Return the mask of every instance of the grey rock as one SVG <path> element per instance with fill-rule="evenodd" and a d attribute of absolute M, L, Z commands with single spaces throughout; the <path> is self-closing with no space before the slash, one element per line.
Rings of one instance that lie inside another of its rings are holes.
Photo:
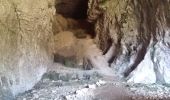
<path fill-rule="evenodd" d="M 1 0 L 0 3 L 0 70 L 0 85 L 3 84 L 0 88 L 0 98 L 1 100 L 6 99 L 8 100 L 8 98 L 11 100 L 12 95 L 16 95 L 19 93 L 23 92 L 32 88 L 35 84 L 37 82 L 41 79 L 41 77 L 46 71 L 47 66 L 49 66 L 52 62 L 51 57 L 52 59 L 52 54 L 50 44 L 51 46 L 50 40 L 49 42 L 51 35 L 52 37 L 52 27 L 51 22 L 54 9 L 53 5 L 52 7 L 47 6 L 51 3 L 52 5 L 52 0 L 40 0 L 42 1 L 28 0 L 24 1 L 20 0 Z M 7 87 L 7 90 L 2 89 Z"/>
<path fill-rule="evenodd" d="M 170 52 L 169 54 L 170 47 L 169 42 L 169 13 L 168 15 L 169 4 L 169 0 L 160 1 L 162 0 L 150 1 L 144 0 L 140 1 L 132 0 L 133 1 L 123 0 L 90 0 L 89 3 L 88 16 L 89 20 L 96 24 L 95 31 L 97 35 L 96 40 L 98 45 L 104 53 L 110 52 L 108 48 L 112 48 L 113 52 L 111 56 L 109 61 L 112 67 L 120 78 L 127 78 L 129 81 L 137 83 L 146 83 L 146 84 L 150 83 L 169 84 L 170 80 L 169 75 L 169 62 L 170 56 L 169 58 Z"/>

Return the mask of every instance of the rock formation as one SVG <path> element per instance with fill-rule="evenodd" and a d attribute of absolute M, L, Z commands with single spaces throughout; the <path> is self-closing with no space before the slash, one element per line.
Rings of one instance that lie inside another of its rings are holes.
<path fill-rule="evenodd" d="M 37 82 L 41 79 L 41 77 L 46 70 L 47 66 L 52 62 L 52 57 L 50 51 L 52 51 L 48 49 L 49 39 L 51 38 L 52 34 L 52 26 L 51 19 L 52 21 L 52 16 L 55 12 L 54 6 L 52 0 L 23 0 L 0 0 L 0 99 L 3 100 L 11 100 L 13 96 L 19 93 L 23 92 L 32 88 L 35 84 Z"/>
<path fill-rule="evenodd" d="M 170 52 L 169 45 L 169 4 L 170 4 L 169 0 L 137 0 L 139 1 L 133 0 L 89 0 L 89 8 L 88 13 L 90 21 L 96 23 L 96 28 L 95 28 L 97 36 L 96 39 L 98 46 L 102 49 L 104 53 L 108 51 L 110 47 L 114 47 L 113 52 L 111 60 L 110 58 L 111 67 L 115 69 L 117 73 L 120 77 L 127 77 L 129 82 L 142 83 L 159 83 L 163 84 L 166 83 L 170 83 L 170 69 L 169 65 L 170 65 L 169 61 L 170 57 L 169 56 Z"/>

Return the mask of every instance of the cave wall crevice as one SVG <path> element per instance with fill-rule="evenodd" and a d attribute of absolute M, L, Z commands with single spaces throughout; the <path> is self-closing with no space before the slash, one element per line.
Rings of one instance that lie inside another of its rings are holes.
<path fill-rule="evenodd" d="M 169 43 L 168 39 L 169 29 L 169 0 L 123 0 L 90 0 L 89 5 L 88 16 L 89 20 L 96 23 L 96 33 L 97 35 L 96 40 L 99 47 L 105 52 L 103 48 L 107 48 L 108 44 L 107 42 L 107 38 L 112 38 L 112 44 L 115 48 L 113 52 L 116 52 L 114 56 L 115 56 L 113 61 L 111 65 L 117 72 L 118 76 L 122 77 L 126 77 L 129 82 L 142 83 L 160 83 L 162 84 L 170 82 L 168 78 L 169 68 L 168 58 L 169 52 Z"/>

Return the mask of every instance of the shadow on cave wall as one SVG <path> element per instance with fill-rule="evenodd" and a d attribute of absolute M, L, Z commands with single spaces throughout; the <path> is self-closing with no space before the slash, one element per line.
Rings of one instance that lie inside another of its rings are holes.
<path fill-rule="evenodd" d="M 86 11 L 87 13 L 88 4 L 88 0 L 60 0 L 56 1 L 56 6 L 55 4 L 56 9 L 56 13 L 58 13 L 64 16 L 65 17 L 69 17 L 75 19 L 85 19 L 87 18 L 87 14 Z"/>

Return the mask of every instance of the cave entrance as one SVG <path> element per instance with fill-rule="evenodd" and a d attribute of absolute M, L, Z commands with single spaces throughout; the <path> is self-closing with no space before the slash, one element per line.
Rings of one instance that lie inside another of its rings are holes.
<path fill-rule="evenodd" d="M 88 4 L 88 0 L 56 0 L 56 6 L 55 4 L 56 10 L 56 14 L 59 14 L 66 18 L 70 18 L 76 20 L 78 23 L 79 24 L 75 27 L 80 28 L 86 31 L 86 34 L 92 35 L 90 36 L 93 38 L 95 37 L 94 24 L 87 21 L 87 14 Z"/>

